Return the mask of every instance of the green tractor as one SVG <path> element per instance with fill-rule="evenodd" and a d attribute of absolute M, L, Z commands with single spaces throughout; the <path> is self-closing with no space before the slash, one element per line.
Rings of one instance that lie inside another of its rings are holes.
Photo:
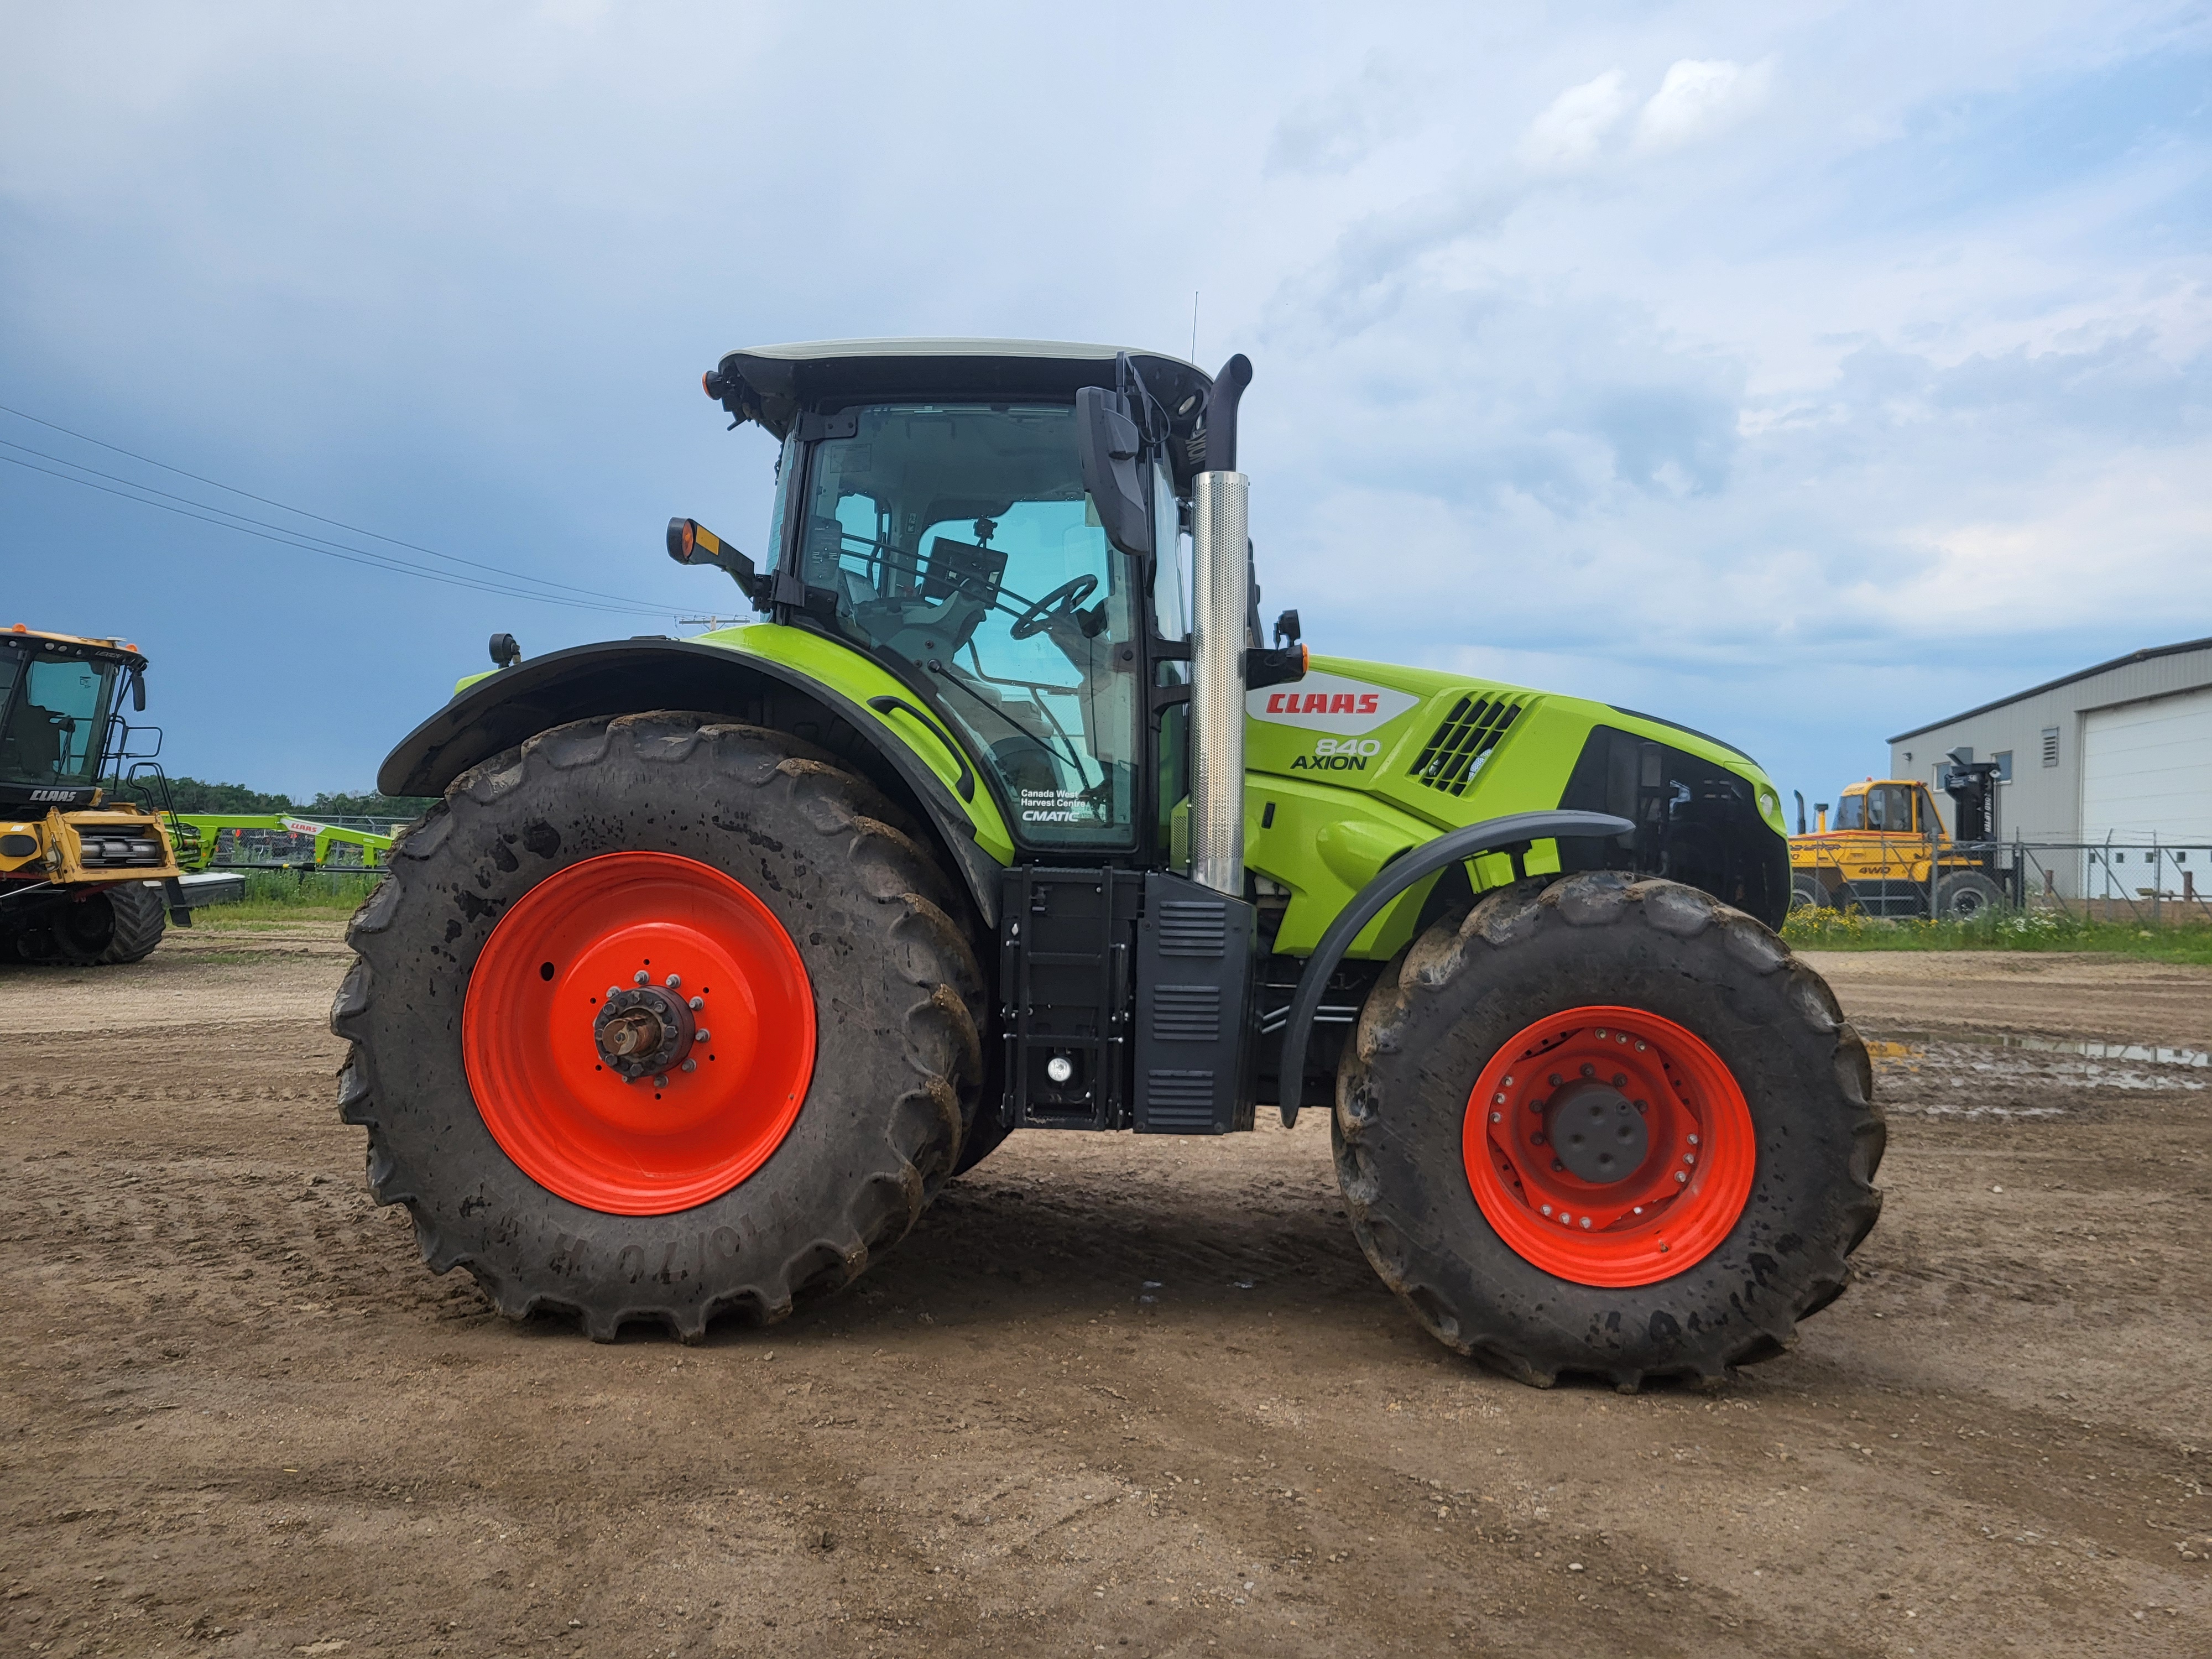
<path fill-rule="evenodd" d="M 523 658 L 511 638 L 384 763 L 381 790 L 444 798 L 403 836 L 349 936 L 357 957 L 336 1003 L 344 1117 L 368 1128 L 374 1194 L 409 1206 L 430 1267 L 465 1267 L 501 1313 L 566 1312 L 601 1340 L 640 1321 L 696 1340 L 720 1315 L 769 1322 L 849 1281 L 910 1229 L 936 1192 L 1019 1128 L 1216 1135 L 1324 1107 L 1353 1233 L 1383 1279 L 1439 1340 L 1524 1380 L 1716 1378 L 1790 1345 L 1798 1321 L 1835 1297 L 1876 1214 L 1883 1130 L 1864 1049 L 1824 983 L 1776 938 L 1791 887 L 1778 793 L 1741 750 L 1658 718 L 1452 673 L 1309 655 L 1291 611 L 1263 639 L 1236 439 L 1244 357 L 1211 377 L 1177 358 L 1107 347 L 994 341 L 858 341 L 733 351 L 703 377 L 708 397 L 781 442 L 772 520 L 757 562 L 689 519 L 670 525 L 671 556 L 728 574 L 766 620 L 690 639 L 629 638 Z"/>

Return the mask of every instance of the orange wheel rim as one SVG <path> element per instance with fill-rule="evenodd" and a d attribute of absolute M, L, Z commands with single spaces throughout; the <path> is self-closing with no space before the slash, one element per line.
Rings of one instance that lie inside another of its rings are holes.
<path fill-rule="evenodd" d="M 767 1161 L 789 1131 L 809 1088 L 815 1054 L 816 1021 L 811 981 L 790 934 L 753 893 L 726 873 L 694 860 L 658 852 L 605 854 L 562 869 L 530 890 L 495 925 L 471 975 L 461 1019 L 464 1066 L 481 1117 L 500 1146 L 530 1178 L 562 1197 L 597 1211 L 634 1215 L 670 1214 L 705 1202 L 736 1187 Z"/>
<path fill-rule="evenodd" d="M 1582 1285 L 1614 1288 L 1652 1283 L 1682 1272 L 1713 1251 L 1734 1228 L 1748 1198 L 1757 1159 L 1753 1127 L 1742 1089 L 1713 1048 L 1684 1026 L 1640 1009 L 1597 1006 L 1573 1008 L 1528 1026 L 1503 1046 L 1482 1072 L 1468 1101 L 1462 1147 L 1468 1182 L 1486 1219 L 1516 1255 L 1546 1273 Z"/>

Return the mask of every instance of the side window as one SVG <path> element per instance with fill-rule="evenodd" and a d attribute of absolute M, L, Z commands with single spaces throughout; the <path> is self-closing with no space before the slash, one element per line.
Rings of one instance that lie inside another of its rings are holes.
<path fill-rule="evenodd" d="M 1155 558 L 1152 599 L 1156 627 L 1161 638 L 1179 641 L 1189 636 L 1187 574 L 1190 563 L 1185 556 L 1186 538 L 1179 527 L 1179 512 L 1170 468 L 1163 463 L 1154 465 L 1153 511 Z"/>
<path fill-rule="evenodd" d="M 1859 830 L 1867 827 L 1864 819 L 1865 796 L 1862 794 L 1847 794 L 1839 800 L 1833 828 L 1838 830 Z"/>

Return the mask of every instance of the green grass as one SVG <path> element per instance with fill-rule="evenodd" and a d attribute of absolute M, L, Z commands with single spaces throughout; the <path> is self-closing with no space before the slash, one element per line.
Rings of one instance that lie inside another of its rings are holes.
<path fill-rule="evenodd" d="M 2002 951 L 2100 952 L 2166 962 L 2212 964 L 2212 925 L 2198 922 L 2150 928 L 2129 921 L 2084 920 L 2058 910 L 2000 911 L 1967 921 L 1870 918 L 1856 910 L 1844 915 L 1827 908 L 1792 911 L 1784 925 L 1783 938 L 1796 949 L 1870 951 Z"/>
<path fill-rule="evenodd" d="M 346 919 L 366 899 L 381 877 L 376 872 L 305 873 L 283 871 L 246 871 L 246 891 L 241 900 L 201 908 L 194 911 L 194 926 L 213 929 L 257 929 L 305 921 Z"/>

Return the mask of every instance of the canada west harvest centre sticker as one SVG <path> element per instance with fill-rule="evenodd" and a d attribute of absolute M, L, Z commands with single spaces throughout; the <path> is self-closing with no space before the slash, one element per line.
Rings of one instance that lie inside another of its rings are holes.
<path fill-rule="evenodd" d="M 1248 715 L 1253 720 L 1338 735 L 1358 735 L 1372 731 L 1414 707 L 1419 699 L 1409 694 L 1333 674 L 1310 672 L 1303 679 L 1286 685 L 1249 690 L 1247 696 Z"/>

